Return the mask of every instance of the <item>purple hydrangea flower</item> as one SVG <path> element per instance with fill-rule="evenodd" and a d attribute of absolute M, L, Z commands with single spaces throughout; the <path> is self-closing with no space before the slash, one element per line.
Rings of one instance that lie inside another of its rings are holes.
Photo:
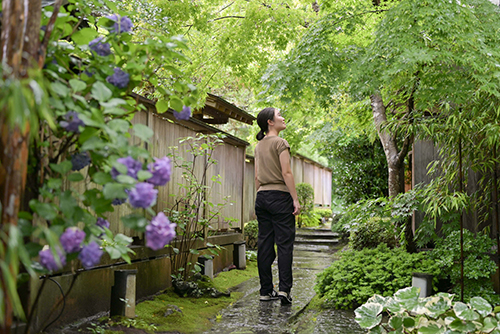
<path fill-rule="evenodd" d="M 99 264 L 101 257 L 103 254 L 103 252 L 95 241 L 93 241 L 83 248 L 78 257 L 81 261 L 83 266 L 87 269 L 96 265 Z"/>
<path fill-rule="evenodd" d="M 168 157 L 164 157 L 160 159 L 155 158 L 155 162 L 148 165 L 148 170 L 152 173 L 152 177 L 147 180 L 147 182 L 153 184 L 157 186 L 162 186 L 166 184 L 170 179 L 172 168 L 170 159 Z"/>
<path fill-rule="evenodd" d="M 99 217 L 97 219 L 96 225 L 104 229 L 104 228 L 108 228 L 109 230 L 110 225 L 109 221 L 103 218 Z"/>
<path fill-rule="evenodd" d="M 121 16 L 117 14 L 113 14 L 105 17 L 115 22 L 112 27 L 109 27 L 108 30 L 113 33 L 131 32 L 132 30 L 133 24 L 131 20 L 126 16 L 121 17 Z"/>
<path fill-rule="evenodd" d="M 136 208 L 147 208 L 154 204 L 157 196 L 158 190 L 154 189 L 154 185 L 144 182 L 136 184 L 135 188 L 131 189 L 129 193 L 129 201 L 132 206 Z"/>
<path fill-rule="evenodd" d="M 129 74 L 125 72 L 119 68 L 115 68 L 114 70 L 114 74 L 106 78 L 107 82 L 108 82 L 121 89 L 126 88 L 128 85 L 130 78 Z"/>
<path fill-rule="evenodd" d="M 137 180 L 137 174 L 142 168 L 142 164 L 141 162 L 134 159 L 130 156 L 129 156 L 125 158 L 121 158 L 117 159 L 117 162 L 122 164 L 126 166 L 127 168 L 127 175 L 132 177 Z M 115 179 L 116 179 L 119 174 L 120 176 L 120 172 L 117 169 L 113 167 L 110 173 L 114 180 Z"/>
<path fill-rule="evenodd" d="M 176 119 L 181 120 L 189 120 L 189 119 L 191 115 L 191 108 L 187 106 L 183 106 L 182 111 L 180 112 L 174 111 L 174 115 Z"/>
<path fill-rule="evenodd" d="M 51 271 L 62 269 L 63 266 L 66 265 L 66 258 L 63 252 L 59 249 L 57 249 L 57 253 L 59 256 L 59 264 L 54 257 L 50 248 L 47 248 L 42 250 L 39 253 L 40 260 L 40 264 L 47 269 Z"/>
<path fill-rule="evenodd" d="M 116 206 L 121 205 L 126 202 L 126 199 L 116 198 L 112 200 L 112 205 Z"/>
<path fill-rule="evenodd" d="M 60 122 L 59 124 L 66 130 L 70 132 L 80 133 L 79 129 L 79 125 L 80 126 L 84 127 L 85 126 L 84 122 L 80 119 L 77 112 L 71 111 L 64 116 L 65 120 Z"/>
<path fill-rule="evenodd" d="M 108 43 L 103 43 L 101 42 L 103 38 L 102 36 L 99 37 L 89 42 L 89 48 L 100 56 L 107 56 L 111 54 L 110 44 Z"/>
<path fill-rule="evenodd" d="M 72 168 L 73 171 L 78 171 L 82 169 L 91 163 L 91 159 L 88 153 L 89 152 L 80 152 L 82 153 L 77 153 L 71 156 Z"/>
<path fill-rule="evenodd" d="M 157 216 L 153 218 L 150 224 L 146 226 L 146 246 L 154 250 L 158 250 L 163 248 L 163 247 L 174 239 L 176 234 L 175 230 L 176 224 L 170 222 L 163 212 L 159 212 Z"/>
<path fill-rule="evenodd" d="M 66 229 L 64 233 L 60 236 L 60 241 L 63 248 L 66 253 L 70 253 L 77 252 L 81 250 L 81 244 L 85 238 L 86 233 L 76 227 L 71 227 Z"/>

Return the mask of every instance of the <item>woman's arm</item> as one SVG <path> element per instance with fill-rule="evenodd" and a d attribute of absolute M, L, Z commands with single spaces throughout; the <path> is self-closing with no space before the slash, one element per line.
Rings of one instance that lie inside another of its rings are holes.
<path fill-rule="evenodd" d="M 258 190 L 260 186 L 260 182 L 258 180 L 258 171 L 256 157 L 254 161 L 255 171 L 255 191 L 259 191 Z"/>
<path fill-rule="evenodd" d="M 291 195 L 293 200 L 294 210 L 293 214 L 297 216 L 300 212 L 300 205 L 299 203 L 294 180 L 290 164 L 290 154 L 288 149 L 286 149 L 279 156 L 282 173 L 283 178 L 288 189 Z"/>

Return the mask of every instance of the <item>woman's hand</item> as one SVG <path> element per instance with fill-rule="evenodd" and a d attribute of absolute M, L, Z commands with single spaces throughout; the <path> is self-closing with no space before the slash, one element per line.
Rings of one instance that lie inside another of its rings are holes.
<path fill-rule="evenodd" d="M 300 213 L 300 205 L 298 199 L 294 199 L 296 200 L 293 200 L 293 204 L 294 208 L 293 215 L 299 215 Z"/>

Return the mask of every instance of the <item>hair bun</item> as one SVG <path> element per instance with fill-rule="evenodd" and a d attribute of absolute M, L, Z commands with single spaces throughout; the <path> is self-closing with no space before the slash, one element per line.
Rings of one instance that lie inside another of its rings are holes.
<path fill-rule="evenodd" d="M 263 139 L 265 135 L 263 135 L 265 134 L 261 131 L 260 130 L 256 136 L 256 139 L 259 141 Z"/>

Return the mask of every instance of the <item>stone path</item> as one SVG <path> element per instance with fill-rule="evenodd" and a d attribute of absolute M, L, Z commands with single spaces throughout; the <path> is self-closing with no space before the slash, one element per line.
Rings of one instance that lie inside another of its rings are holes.
<path fill-rule="evenodd" d="M 297 233 L 294 254 L 293 274 L 294 284 L 292 291 L 293 305 L 282 306 L 280 301 L 264 302 L 259 302 L 259 278 L 250 279 L 237 287 L 232 291 L 244 292 L 244 297 L 234 304 L 221 312 L 221 319 L 214 322 L 214 326 L 204 334 L 248 334 L 252 333 L 263 334 L 274 333 L 278 334 L 291 333 L 291 323 L 298 319 L 315 294 L 313 287 L 317 274 L 332 263 L 338 244 L 337 235 L 328 230 L 299 229 Z M 352 312 L 334 310 L 324 317 L 320 315 L 310 320 L 307 324 L 303 324 L 299 333 L 331 333 L 346 334 L 363 333 L 354 321 Z M 274 282 L 278 283 L 277 262 L 273 266 Z"/>

